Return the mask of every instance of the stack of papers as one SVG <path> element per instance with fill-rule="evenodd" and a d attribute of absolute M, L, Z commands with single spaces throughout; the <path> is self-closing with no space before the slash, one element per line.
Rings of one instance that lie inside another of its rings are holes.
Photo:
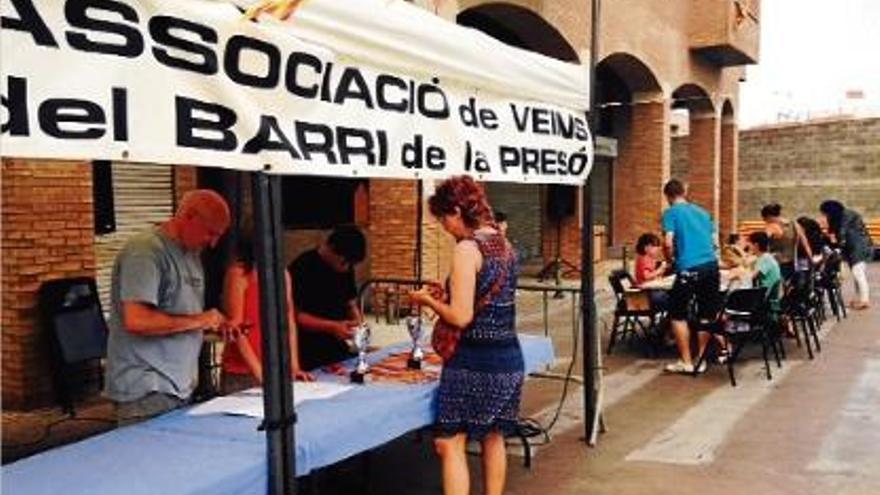
<path fill-rule="evenodd" d="M 219 397 L 193 407 L 187 413 L 191 415 L 198 415 L 221 414 L 247 416 L 262 419 L 264 410 L 262 389 L 252 388 L 232 395 Z M 332 382 L 295 382 L 294 387 L 294 406 L 306 401 L 313 400 L 328 399 L 347 391 L 353 386 Z"/>

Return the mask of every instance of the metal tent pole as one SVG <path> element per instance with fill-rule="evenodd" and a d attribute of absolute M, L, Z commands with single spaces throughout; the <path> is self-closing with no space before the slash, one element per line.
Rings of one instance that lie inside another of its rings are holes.
<path fill-rule="evenodd" d="M 261 428 L 265 429 L 267 438 L 268 490 L 269 495 L 296 495 L 295 464 L 293 390 L 290 371 L 290 355 L 285 294 L 286 289 L 283 260 L 280 196 L 281 178 L 258 172 L 252 175 L 252 191 L 255 222 L 255 255 L 260 291 L 260 318 L 262 334 L 264 418 Z"/>
<path fill-rule="evenodd" d="M 581 231 L 581 284 L 582 294 L 581 303 L 584 389 L 584 438 L 591 446 L 596 444 L 596 433 L 600 420 L 599 394 L 601 365 L 596 324 L 596 313 L 594 284 L 593 247 L 593 234 L 594 214 L 592 206 L 593 192 L 592 174 L 590 172 L 583 190 L 582 207 L 583 225 Z M 592 0 L 590 58 L 589 64 L 590 94 L 589 120 L 594 142 L 599 122 L 597 111 L 596 70 L 598 57 L 600 0 Z"/>

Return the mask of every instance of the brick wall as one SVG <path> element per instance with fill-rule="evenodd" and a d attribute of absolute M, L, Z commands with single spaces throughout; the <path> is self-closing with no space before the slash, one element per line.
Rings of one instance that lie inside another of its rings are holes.
<path fill-rule="evenodd" d="M 2 400 L 5 408 L 13 409 L 32 408 L 47 404 L 51 398 L 51 385 L 46 350 L 47 344 L 42 334 L 35 326 L 35 294 L 41 283 L 48 280 L 77 276 L 95 276 L 92 180 L 90 164 L 86 162 L 73 162 L 2 159 Z"/>
<path fill-rule="evenodd" d="M 831 121 L 760 128 L 740 131 L 739 200 L 739 220 L 759 219 L 761 206 L 770 202 L 777 202 L 783 205 L 783 214 L 792 218 L 802 214 L 818 216 L 818 206 L 824 199 L 836 199 L 860 212 L 867 218 L 880 218 L 880 118 Z"/>
<path fill-rule="evenodd" d="M 739 151 L 738 132 L 736 123 L 724 121 L 721 128 L 720 189 L 719 213 L 718 226 L 723 240 L 727 234 L 736 231 L 737 227 L 738 211 L 736 207 L 738 203 L 739 163 L 738 155 Z"/>
<path fill-rule="evenodd" d="M 691 117 L 688 139 L 688 162 L 689 166 L 688 181 L 688 192 L 689 200 L 705 208 L 716 222 L 719 217 L 720 183 L 720 123 L 718 118 L 710 115 Z"/>
<path fill-rule="evenodd" d="M 371 222 L 369 230 L 369 239 L 371 247 L 370 272 L 372 276 L 377 278 L 394 277 L 414 277 L 415 249 L 417 182 L 410 180 L 372 180 L 370 184 L 370 206 L 369 210 Z"/>
<path fill-rule="evenodd" d="M 689 136 L 677 136 L 672 138 L 670 151 L 671 157 L 671 164 L 670 177 L 679 179 L 687 182 L 689 175 L 688 137 Z"/>
<path fill-rule="evenodd" d="M 669 106 L 661 101 L 633 105 L 630 127 L 625 136 L 620 137 L 619 154 L 614 168 L 613 219 L 613 245 L 633 244 L 642 232 L 658 231 L 662 209 L 665 205 L 662 193 L 663 184 L 669 179 L 670 153 Z"/>

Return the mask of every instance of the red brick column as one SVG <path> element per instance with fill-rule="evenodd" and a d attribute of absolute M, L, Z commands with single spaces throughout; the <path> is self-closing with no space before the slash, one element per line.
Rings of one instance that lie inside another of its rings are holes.
<path fill-rule="evenodd" d="M 689 158 L 689 170 L 688 189 L 689 199 L 708 210 L 716 223 L 719 218 L 720 188 L 720 120 L 712 113 L 692 115 L 688 140 Z"/>
<path fill-rule="evenodd" d="M 658 232 L 662 210 L 665 205 L 662 193 L 662 187 L 669 177 L 670 165 L 670 110 L 668 105 L 662 101 L 643 103 L 634 103 L 628 132 L 618 138 L 618 156 L 613 169 L 613 245 L 633 244 L 642 232 Z"/>
<path fill-rule="evenodd" d="M 370 273 L 373 278 L 399 277 L 414 278 L 416 220 L 417 181 L 409 180 L 370 180 L 370 205 L 369 214 L 371 221 L 369 230 L 370 252 Z"/>
<path fill-rule="evenodd" d="M 720 205 L 719 231 L 723 241 L 729 233 L 736 231 L 738 220 L 738 181 L 739 161 L 738 152 L 739 146 L 738 131 L 736 122 L 732 120 L 725 120 L 721 126 L 720 186 Z"/>
<path fill-rule="evenodd" d="M 95 276 L 94 224 L 91 167 L 88 162 L 73 162 L 2 159 L 2 399 L 5 408 L 18 409 L 38 407 L 48 404 L 52 396 L 46 342 L 41 329 L 36 326 L 35 296 L 40 284 L 48 280 L 78 276 Z"/>

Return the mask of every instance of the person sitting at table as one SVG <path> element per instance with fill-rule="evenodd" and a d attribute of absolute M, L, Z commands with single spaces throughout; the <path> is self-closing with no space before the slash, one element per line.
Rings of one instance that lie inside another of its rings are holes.
<path fill-rule="evenodd" d="M 750 234 L 747 239 L 751 250 L 757 254 L 753 268 L 731 272 L 731 278 L 743 278 L 747 277 L 752 280 L 754 287 L 762 287 L 770 290 L 775 288 L 775 293 L 770 294 L 771 310 L 778 315 L 780 308 L 780 297 L 782 276 L 780 266 L 777 260 L 770 252 L 770 239 L 766 232 L 757 231 Z"/>
<path fill-rule="evenodd" d="M 300 255 L 288 267 L 293 285 L 293 298 L 298 334 L 301 367 L 307 371 L 344 360 L 353 356 L 347 343 L 353 336 L 355 327 L 364 320 L 357 303 L 357 292 L 353 268 L 366 257 L 366 240 L 362 232 L 354 225 L 343 225 L 335 228 L 319 246 Z"/>
<path fill-rule="evenodd" d="M 785 280 L 789 279 L 796 269 L 808 269 L 812 259 L 812 251 L 800 225 L 782 216 L 782 206 L 776 203 L 764 205 L 761 211 L 761 216 L 765 223 L 765 230 L 770 240 L 770 252 L 776 257 L 782 271 L 782 275 Z"/>
<path fill-rule="evenodd" d="M 221 381 L 223 393 L 228 394 L 249 388 L 261 386 L 263 382 L 261 317 L 260 310 L 260 289 L 254 262 L 253 241 L 250 235 L 244 233 L 238 241 L 235 260 L 225 272 L 223 297 L 224 309 L 230 325 L 244 329 L 234 340 L 226 345 L 223 352 Z M 295 313 L 291 298 L 291 282 L 289 274 L 285 270 L 286 297 L 291 375 L 295 380 L 310 381 L 312 376 L 300 369 Z"/>
<path fill-rule="evenodd" d="M 484 190 L 471 177 L 461 176 L 442 181 L 429 201 L 430 212 L 456 240 L 449 280 L 449 301 L 438 299 L 428 287 L 410 294 L 413 302 L 430 308 L 446 322 L 463 330 L 452 359 L 444 362 L 437 397 L 437 407 L 435 448 L 442 462 L 443 493 L 447 495 L 465 495 L 471 492 L 466 449 L 468 439 L 482 442 L 483 494 L 494 495 L 503 493 L 506 475 L 505 434 L 514 433 L 518 425 L 521 393 L 524 377 L 524 360 L 515 329 L 515 295 L 517 279 L 517 261 L 511 245 L 495 226 Z M 483 301 L 482 309 L 474 311 L 478 301 Z"/>
<path fill-rule="evenodd" d="M 720 272 L 714 246 L 714 224 L 707 210 L 686 201 L 684 183 L 672 178 L 664 187 L 663 192 L 670 206 L 663 213 L 662 222 L 668 259 L 674 258 L 676 279 L 670 293 L 669 314 L 672 332 L 680 355 L 679 361 L 666 365 L 665 371 L 675 373 L 692 373 L 694 369 L 690 344 L 691 331 L 688 321 L 691 304 L 695 298 L 697 303 L 697 319 L 701 326 L 715 320 L 720 309 Z M 699 356 L 703 353 L 710 337 L 707 332 L 698 331 Z M 705 371 L 704 362 L 699 372 Z"/>
<path fill-rule="evenodd" d="M 644 233 L 638 238 L 636 246 L 637 257 L 635 263 L 635 282 L 637 287 L 641 287 L 645 283 L 663 277 L 669 267 L 666 262 L 659 259 L 662 247 L 660 238 L 656 235 L 652 233 Z M 668 306 L 668 292 L 661 290 L 650 290 L 649 297 L 652 307 L 658 310 L 665 311 Z"/>

